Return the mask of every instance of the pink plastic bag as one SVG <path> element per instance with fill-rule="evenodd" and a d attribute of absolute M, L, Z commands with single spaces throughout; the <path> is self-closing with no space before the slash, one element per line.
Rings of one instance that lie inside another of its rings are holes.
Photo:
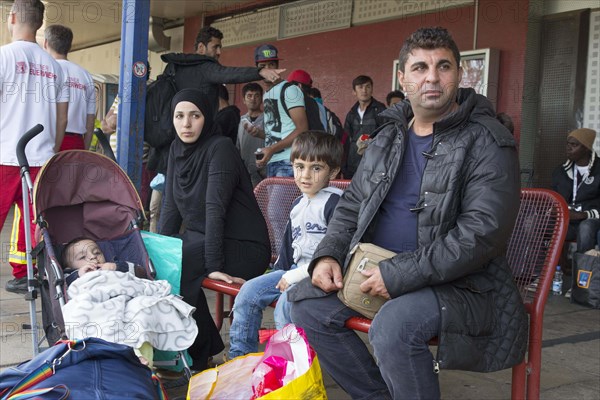
<path fill-rule="evenodd" d="M 263 357 L 253 372 L 252 379 L 252 385 L 254 394 L 254 398 L 258 398 L 278 389 L 294 379 L 302 375 L 308 371 L 313 361 L 313 353 L 310 348 L 304 331 L 293 324 L 289 324 L 269 338 Z"/>

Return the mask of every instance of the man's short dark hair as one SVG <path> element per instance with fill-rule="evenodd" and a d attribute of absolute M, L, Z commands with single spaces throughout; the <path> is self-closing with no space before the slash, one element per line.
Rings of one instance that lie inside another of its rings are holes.
<path fill-rule="evenodd" d="M 263 93 L 263 88 L 259 84 L 255 82 L 250 82 L 252 83 L 248 83 L 242 87 L 242 96 L 245 97 L 248 92 L 259 92 L 262 97 Z"/>
<path fill-rule="evenodd" d="M 322 97 L 321 93 L 319 89 L 315 87 L 311 87 L 308 91 L 308 93 L 311 97 L 316 98 L 322 98 Z"/>
<path fill-rule="evenodd" d="M 15 0 L 11 9 L 11 12 L 15 14 L 19 22 L 28 26 L 33 30 L 36 31 L 42 26 L 45 7 L 43 3 L 39 0 Z"/>
<path fill-rule="evenodd" d="M 326 163 L 331 169 L 340 168 L 343 154 L 343 147 L 340 141 L 334 135 L 321 131 L 310 130 L 301 133 L 296 137 L 292 144 L 290 158 L 291 163 L 296 159 L 301 159 L 309 161 L 321 161 Z"/>
<path fill-rule="evenodd" d="M 358 75 L 352 82 L 352 89 L 354 90 L 358 85 L 362 85 L 367 83 L 371 83 L 371 85 L 373 85 L 373 81 L 371 77 L 364 75 Z"/>
<path fill-rule="evenodd" d="M 460 53 L 454 40 L 448 31 L 448 30 L 442 27 L 431 27 L 427 28 L 421 28 L 412 33 L 405 41 L 400 51 L 399 58 L 399 68 L 401 72 L 405 73 L 405 65 L 411 52 L 416 49 L 423 49 L 430 50 L 442 48 L 450 50 L 454 55 L 457 66 L 460 66 Z"/>
<path fill-rule="evenodd" d="M 405 98 L 405 96 L 403 92 L 398 90 L 394 90 L 394 91 L 389 92 L 386 97 L 386 105 L 389 106 L 392 98 L 399 98 L 402 100 L 406 99 Z"/>
<path fill-rule="evenodd" d="M 218 85 L 218 94 L 219 98 L 225 100 L 227 103 L 229 100 L 229 93 L 227 87 L 224 85 Z"/>
<path fill-rule="evenodd" d="M 212 38 L 216 38 L 222 40 L 223 38 L 223 33 L 219 30 L 211 26 L 207 26 L 200 29 L 195 41 L 194 47 L 197 52 L 200 43 L 203 43 L 206 47 L 208 44 Z"/>
<path fill-rule="evenodd" d="M 51 25 L 45 28 L 44 32 L 45 38 L 48 42 L 48 46 L 53 50 L 58 53 L 66 56 L 71 49 L 73 37 L 73 33 L 71 29 L 65 26 L 56 24 L 55 25 Z"/>

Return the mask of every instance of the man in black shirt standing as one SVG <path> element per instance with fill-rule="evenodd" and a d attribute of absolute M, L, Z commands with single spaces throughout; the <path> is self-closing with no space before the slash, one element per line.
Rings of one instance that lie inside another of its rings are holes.
<path fill-rule="evenodd" d="M 352 83 L 353 93 L 356 97 L 357 101 L 351 108 L 346 117 L 344 128 L 348 135 L 348 139 L 345 145 L 345 161 L 342 172 L 345 179 L 351 179 L 355 172 L 361 159 L 361 155 L 357 151 L 358 149 L 357 142 L 362 135 L 369 135 L 385 121 L 377 115 L 386 109 L 385 105 L 373 98 L 373 81 L 369 76 L 361 75 L 354 79 Z"/>

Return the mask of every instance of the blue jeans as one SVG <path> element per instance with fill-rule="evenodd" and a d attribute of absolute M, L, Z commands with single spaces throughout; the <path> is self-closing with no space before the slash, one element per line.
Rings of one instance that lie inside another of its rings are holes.
<path fill-rule="evenodd" d="M 290 315 L 290 306 L 285 292 L 282 294 L 276 285 L 286 271 L 280 270 L 275 270 L 252 279 L 243 284 L 239 293 L 236 297 L 233 309 L 233 320 L 230 332 L 230 347 L 229 354 L 230 358 L 258 351 L 258 331 L 261 325 L 263 310 L 273 302 L 277 300 L 274 316 L 277 329 L 281 329 L 286 324 L 291 322 Z"/>
<path fill-rule="evenodd" d="M 293 171 L 291 163 L 289 160 L 279 160 L 281 161 L 271 162 L 267 164 L 267 177 L 293 177 Z"/>
<path fill-rule="evenodd" d="M 430 339 L 438 335 L 440 324 L 440 317 L 437 299 L 430 287 L 398 297 L 385 303 L 373 320 L 369 333 L 369 340 L 373 347 L 375 360 L 371 355 L 360 337 L 352 330 L 345 328 L 344 324 L 347 319 L 360 314 L 345 306 L 335 294 L 320 298 L 307 299 L 292 303 L 291 313 L 293 322 L 304 329 L 311 344 L 318 354 L 320 363 L 339 385 L 355 399 L 440 399 L 438 375 L 433 372 L 433 357 L 427 344 Z"/>

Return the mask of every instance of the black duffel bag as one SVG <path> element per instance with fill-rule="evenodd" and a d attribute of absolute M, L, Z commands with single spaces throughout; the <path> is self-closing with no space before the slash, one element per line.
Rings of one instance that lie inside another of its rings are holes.
<path fill-rule="evenodd" d="M 574 264 L 571 301 L 583 305 L 597 309 L 600 309 L 600 256 L 597 256 L 598 252 L 594 250 L 584 253 L 574 253 Z"/>

